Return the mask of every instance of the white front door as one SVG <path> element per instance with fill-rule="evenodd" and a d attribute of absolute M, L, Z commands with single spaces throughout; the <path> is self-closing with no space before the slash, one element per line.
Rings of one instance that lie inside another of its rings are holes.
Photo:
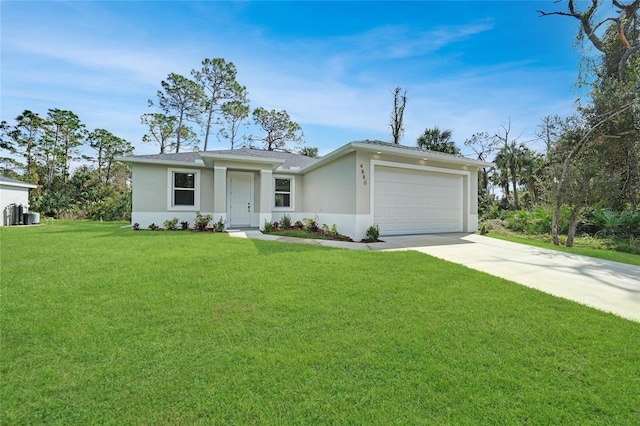
<path fill-rule="evenodd" d="M 253 173 L 241 172 L 228 172 L 228 196 L 229 210 L 228 214 L 230 226 L 250 226 L 253 209 L 253 184 L 254 178 Z"/>

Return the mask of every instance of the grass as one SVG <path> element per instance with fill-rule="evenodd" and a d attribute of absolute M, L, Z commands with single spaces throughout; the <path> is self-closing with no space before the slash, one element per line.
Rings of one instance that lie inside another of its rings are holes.
<path fill-rule="evenodd" d="M 482 424 L 637 424 L 640 417 L 640 324 L 623 319 L 415 252 L 363 252 L 331 249 L 320 246 L 237 239 L 212 233 L 130 231 L 112 223 L 60 222 L 48 226 L 0 229 L 2 288 L 1 311 L 0 424 Z"/>
<path fill-rule="evenodd" d="M 551 242 L 544 240 L 542 236 L 530 236 L 514 235 L 502 233 L 490 232 L 486 236 L 503 240 L 525 244 L 537 247 L 596 258 L 640 266 L 640 255 L 622 252 L 606 249 L 580 246 L 580 240 L 576 241 L 573 247 L 567 247 L 563 245 L 556 246 Z"/>
<path fill-rule="evenodd" d="M 301 238 L 314 239 L 321 239 L 326 240 L 333 239 L 328 236 L 323 235 L 318 233 L 303 231 L 305 230 L 284 230 L 280 231 L 273 231 L 266 233 L 269 235 L 275 235 L 280 236 Z"/>

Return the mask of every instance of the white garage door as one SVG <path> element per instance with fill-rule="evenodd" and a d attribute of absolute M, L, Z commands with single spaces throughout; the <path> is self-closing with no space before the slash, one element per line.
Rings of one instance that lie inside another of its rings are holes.
<path fill-rule="evenodd" d="M 380 227 L 380 235 L 395 235 L 421 233 L 462 232 L 463 226 L 463 178 L 459 175 L 376 166 L 375 170 L 374 203 L 374 220 Z"/>

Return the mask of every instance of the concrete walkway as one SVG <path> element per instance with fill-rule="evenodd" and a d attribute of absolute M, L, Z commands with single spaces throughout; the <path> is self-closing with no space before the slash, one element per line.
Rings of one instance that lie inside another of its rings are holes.
<path fill-rule="evenodd" d="M 369 244 L 293 238 L 265 235 L 258 231 L 230 232 L 230 236 L 235 237 L 315 244 L 348 249 L 392 251 L 403 250 L 414 250 L 516 282 L 556 296 L 561 297 L 635 321 L 640 322 L 640 267 L 524 245 L 472 234 L 442 234 L 383 237 L 384 242 Z"/>

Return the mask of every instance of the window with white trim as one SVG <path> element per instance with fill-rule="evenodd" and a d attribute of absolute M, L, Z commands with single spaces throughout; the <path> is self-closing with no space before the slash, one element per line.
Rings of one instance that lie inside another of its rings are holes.
<path fill-rule="evenodd" d="M 195 206 L 195 174 L 191 173 L 173 172 L 173 206 Z"/>
<path fill-rule="evenodd" d="M 185 210 L 190 211 L 200 209 L 199 190 L 199 172 L 195 170 L 183 169 L 169 169 L 169 181 L 168 208 L 171 210 Z"/>
<path fill-rule="evenodd" d="M 293 196 L 294 186 L 294 177 L 274 177 L 274 186 L 275 190 L 274 199 L 274 209 L 293 210 L 294 204 Z"/>

